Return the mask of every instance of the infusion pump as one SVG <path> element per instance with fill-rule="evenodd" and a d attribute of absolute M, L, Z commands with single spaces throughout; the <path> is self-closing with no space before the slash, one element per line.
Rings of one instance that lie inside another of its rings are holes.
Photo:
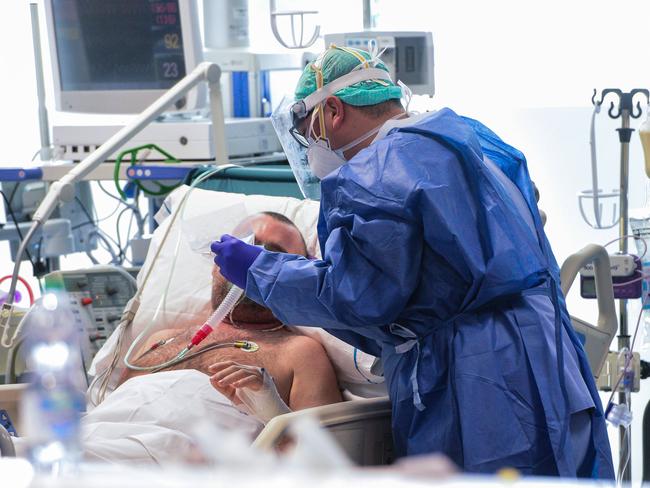
<path fill-rule="evenodd" d="M 93 358 L 119 324 L 122 313 L 127 303 L 135 294 L 137 287 L 135 279 L 139 268 L 126 269 L 113 266 L 98 266 L 89 268 L 71 271 L 56 271 L 45 275 L 45 291 L 56 291 L 69 299 L 68 304 L 79 329 L 81 338 L 82 354 L 85 370 L 87 370 Z"/>

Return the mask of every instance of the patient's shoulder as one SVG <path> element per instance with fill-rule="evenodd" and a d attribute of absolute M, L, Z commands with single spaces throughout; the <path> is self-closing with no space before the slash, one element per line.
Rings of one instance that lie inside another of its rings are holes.
<path fill-rule="evenodd" d="M 331 364 L 325 350 L 319 342 L 312 338 L 304 335 L 296 334 L 288 343 L 286 349 L 286 353 L 295 366 L 299 366 L 305 363 L 309 364 L 311 368 L 316 368 L 320 365 L 325 366 Z"/>
<path fill-rule="evenodd" d="M 292 339 L 288 354 L 293 374 L 290 397 L 290 407 L 295 410 L 342 401 L 333 366 L 322 345 L 316 340 L 306 336 L 298 335 Z"/>
<path fill-rule="evenodd" d="M 302 354 L 306 355 L 313 354 L 325 354 L 325 350 L 319 342 L 312 338 L 301 334 L 294 334 L 288 342 L 287 350 L 297 354 Z"/>

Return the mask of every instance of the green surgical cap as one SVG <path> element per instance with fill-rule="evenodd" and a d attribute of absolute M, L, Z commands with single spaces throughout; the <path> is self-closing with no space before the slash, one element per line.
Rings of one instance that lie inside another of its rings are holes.
<path fill-rule="evenodd" d="M 344 88 L 334 93 L 342 102 L 355 106 L 365 106 L 378 104 L 391 99 L 400 99 L 403 95 L 400 87 L 387 80 L 375 81 L 369 79 Z M 348 73 L 361 64 L 360 60 L 352 54 L 340 48 L 332 46 L 320 56 L 316 64 L 320 61 L 323 78 L 323 82 L 325 86 L 329 83 Z M 305 68 L 298 82 L 295 92 L 295 100 L 302 100 L 317 90 L 316 72 L 312 67 L 313 63 L 309 63 Z M 366 59 L 371 59 L 371 55 L 366 51 L 350 48 L 346 48 L 354 51 Z M 380 61 L 375 63 L 373 67 L 388 71 L 387 67 Z"/>

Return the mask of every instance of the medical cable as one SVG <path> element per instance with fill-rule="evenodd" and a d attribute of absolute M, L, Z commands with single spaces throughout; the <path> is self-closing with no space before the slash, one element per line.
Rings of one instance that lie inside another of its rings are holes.
<path fill-rule="evenodd" d="M 138 228 L 138 231 L 141 236 L 144 232 L 144 226 L 145 218 L 141 214 L 140 210 L 136 204 L 132 204 L 112 194 L 98 181 L 98 185 L 101 191 L 108 196 L 118 202 L 118 206 L 121 205 L 125 206 L 127 208 L 132 210 L 132 218 L 135 217 Z M 136 199 L 138 194 L 136 192 Z"/>
<path fill-rule="evenodd" d="M 111 255 L 111 263 L 116 264 L 120 264 L 120 260 L 118 256 L 115 252 L 110 243 L 102 232 L 97 229 L 92 229 L 88 234 L 88 238 L 86 242 L 86 249 L 85 251 L 87 256 L 95 266 L 100 262 L 94 257 L 90 248 L 93 242 L 92 238 L 95 237 L 99 243 L 103 244 L 103 248 Z"/>
<path fill-rule="evenodd" d="M 106 216 L 99 219 L 95 222 L 88 222 L 82 225 L 92 224 L 96 225 L 109 219 L 119 211 L 120 206 L 118 203 L 113 210 L 107 215 Z M 81 225 L 76 226 L 72 228 L 74 229 L 80 227 Z"/>
<path fill-rule="evenodd" d="M 137 358 L 136 357 L 136 361 L 139 361 L 145 357 L 152 352 L 156 350 L 160 347 L 165 345 L 175 340 L 175 337 L 172 337 L 168 339 L 162 339 L 153 344 L 146 350 Z"/>
<path fill-rule="evenodd" d="M 9 204 L 11 205 L 13 202 L 14 197 L 17 192 L 17 191 L 21 184 L 20 182 L 17 182 L 14 186 L 11 193 L 9 197 Z"/>
<path fill-rule="evenodd" d="M 88 399 L 91 404 L 95 406 L 102 402 L 105 397 L 109 384 L 111 378 L 120 358 L 120 351 L 122 351 L 123 344 L 126 331 L 138 311 L 140 304 L 139 297 L 141 293 L 136 290 L 136 294 L 126 305 L 119 323 L 116 329 L 120 331 L 118 335 L 115 347 L 111 361 L 108 367 L 94 378 L 89 386 L 88 393 Z M 93 393 L 96 384 L 101 381 L 98 389 L 97 396 L 93 399 Z"/>
<path fill-rule="evenodd" d="M 118 154 L 115 162 L 114 171 L 114 182 L 117 190 L 121 197 L 125 199 L 127 198 L 124 190 L 119 186 L 120 172 L 121 165 L 126 156 L 130 156 L 130 166 L 142 165 L 148 158 L 152 151 L 156 151 L 160 155 L 164 156 L 162 164 L 179 164 L 181 161 L 160 147 L 155 144 L 145 144 L 140 146 L 125 150 Z M 140 180 L 134 178 L 130 180 L 147 196 L 154 197 L 159 197 L 167 194 L 182 184 L 182 181 L 170 186 L 166 185 L 159 181 L 150 181 L 158 186 L 158 190 L 153 190 L 144 186 Z M 142 151 L 141 155 L 137 156 L 140 151 Z"/>
<path fill-rule="evenodd" d="M 646 254 L 648 250 L 648 246 L 645 240 L 641 237 L 637 236 L 633 234 L 628 234 L 611 240 L 604 244 L 603 247 L 607 247 L 612 244 L 621 241 L 621 240 L 631 238 L 637 240 L 641 240 L 643 243 L 644 247 L 644 251 L 643 255 L 645 255 Z"/>
<path fill-rule="evenodd" d="M 99 221 L 96 215 L 92 216 L 79 197 L 75 196 L 75 200 L 90 222 L 92 222 L 97 228 L 89 234 L 95 236 L 99 236 L 101 233 L 103 243 L 104 243 L 106 249 L 112 257 L 112 263 L 121 264 L 124 259 L 124 254 L 118 243 L 96 225 Z M 119 253 L 117 255 L 117 259 L 115 259 L 115 253 L 108 241 L 111 240 L 118 248 Z M 92 262 L 94 257 L 89 256 Z"/>
<path fill-rule="evenodd" d="M 608 400 L 607 404 L 608 408 L 612 403 L 613 398 L 616 393 L 619 386 L 621 382 L 626 375 L 633 357 L 633 351 L 640 325 L 640 323 L 643 311 L 643 307 L 648 300 L 650 294 L 647 294 L 642 301 L 641 311 L 639 312 L 636 324 L 635 329 L 627 356 L 626 361 L 624 365 L 623 370 L 619 376 L 617 381 L 612 389 L 612 392 Z"/>
<path fill-rule="evenodd" d="M 15 224 L 16 230 L 21 241 L 22 242 L 24 240 L 22 232 L 20 229 L 18 220 L 13 210 L 11 203 L 17 188 L 19 184 L 17 184 L 11 194 L 9 199 L 6 195 L 0 188 L 0 192 L 5 202 L 6 208 Z M 25 249 L 25 254 L 28 258 L 34 269 L 35 266 L 34 261 L 28 249 Z"/>
<path fill-rule="evenodd" d="M 129 261 L 126 255 L 126 251 L 128 248 L 130 239 L 130 228 L 132 224 L 132 221 L 135 217 L 137 228 L 137 232 L 136 236 L 141 237 L 144 233 L 144 224 L 145 220 L 137 204 L 138 190 L 136 186 L 136 193 L 134 198 L 137 202 L 130 203 L 112 194 L 98 181 L 98 185 L 100 189 L 104 194 L 118 202 L 118 206 L 122 204 L 125 208 L 119 213 L 116 224 L 117 232 L 117 242 L 116 244 L 120 250 L 120 255 L 122 260 Z M 129 222 L 129 227 L 127 230 L 126 242 L 123 248 L 121 238 L 120 223 L 122 215 L 127 211 L 125 210 L 131 210 L 132 213 Z"/>
<path fill-rule="evenodd" d="M 613 283 L 612 286 L 615 287 L 620 287 L 629 285 L 650 278 L 650 274 L 640 274 L 640 275 L 636 277 L 629 281 L 623 282 Z"/>
<path fill-rule="evenodd" d="M 25 237 L 20 243 L 15 259 L 9 291 L 6 300 L 2 305 L 2 316 L 0 317 L 2 333 L 0 340 L 0 345 L 5 348 L 12 348 L 17 337 L 18 330 L 16 330 L 11 338 L 9 338 L 9 325 L 14 308 L 15 291 L 17 286 L 21 260 L 23 255 L 25 255 L 28 245 L 34 235 L 40 227 L 40 223 L 37 221 L 32 223 Z"/>
<path fill-rule="evenodd" d="M 603 247 L 607 247 L 612 244 L 628 238 L 632 238 L 636 240 L 641 240 L 643 244 L 644 248 L 643 256 L 647 254 L 648 248 L 646 241 L 641 237 L 630 234 L 612 240 L 603 245 Z M 648 274 L 640 273 L 632 279 L 628 281 L 623 282 L 613 283 L 613 287 L 618 287 L 625 286 L 641 281 L 650 277 Z"/>
<path fill-rule="evenodd" d="M 32 289 L 28 282 L 23 278 L 19 276 L 18 277 L 18 281 L 20 281 L 26 289 L 27 290 L 30 302 L 30 307 L 35 304 L 34 303 L 35 299 L 34 298 L 34 294 Z M 11 275 L 7 275 L 0 278 L 0 284 L 12 278 L 12 276 Z"/>
<path fill-rule="evenodd" d="M 638 316 L 635 328 L 635 331 L 633 335 L 628 357 L 622 372 L 617 381 L 612 389 L 612 393 L 607 403 L 608 409 L 612 402 L 613 398 L 617 391 L 618 387 L 623 379 L 631 361 L 634 347 L 638 333 L 643 310 L 643 307 L 650 296 L 650 294 L 643 297 L 641 310 Z M 646 240 L 634 235 L 629 234 L 611 240 L 602 246 L 606 247 L 612 244 L 628 238 L 632 238 L 636 240 L 642 240 L 644 247 L 643 255 L 647 254 L 648 248 Z M 619 284 L 619 286 L 642 280 L 646 278 L 646 275 L 642 275 L 629 282 Z"/>
<path fill-rule="evenodd" d="M 355 347 L 354 349 L 353 356 L 353 360 L 355 368 L 360 375 L 365 379 L 367 383 L 372 384 L 379 384 L 383 382 L 383 380 L 381 381 L 374 381 L 367 377 L 362 371 L 359 366 L 357 358 L 359 350 L 359 349 Z"/>
<path fill-rule="evenodd" d="M 167 368 L 171 367 L 189 360 L 215 349 L 226 348 L 231 347 L 242 350 L 246 352 L 257 352 L 260 348 L 258 344 L 252 341 L 244 340 L 238 340 L 233 342 L 212 344 L 204 348 L 182 357 L 178 357 L 170 364 L 163 367 L 162 366 L 151 370 L 151 373 L 155 373 Z"/>
<path fill-rule="evenodd" d="M 109 214 L 104 217 L 101 218 L 95 222 L 96 221 L 88 221 L 77 224 L 71 227 L 71 230 L 75 230 L 85 226 L 90 225 L 96 226 L 96 225 L 109 219 L 114 215 L 116 214 L 119 209 L 121 205 L 118 204 Z"/>
<path fill-rule="evenodd" d="M 7 351 L 7 356 L 6 360 L 5 369 L 4 384 L 8 385 L 17 383 L 16 364 L 18 356 L 18 352 L 21 347 L 25 341 L 25 337 L 19 337 L 15 342 L 14 346 Z M 21 320 L 25 320 L 25 316 Z"/>
<path fill-rule="evenodd" d="M 631 449 L 630 434 L 629 436 L 631 425 L 625 425 L 624 430 L 619 449 L 623 446 L 625 446 L 626 451 L 625 460 L 619 460 L 619 464 L 618 471 L 616 478 L 618 486 L 622 486 L 623 477 L 629 463 L 631 456 Z M 626 388 L 625 393 L 625 401 L 627 405 L 631 405 L 631 393 L 630 388 Z"/>
<path fill-rule="evenodd" d="M 619 364 L 620 362 L 620 356 L 624 355 L 625 361 L 615 384 L 614 385 L 605 410 L 605 416 L 607 419 L 609 411 L 614 407 L 613 400 L 614 396 L 618 392 L 619 386 L 624 379 L 626 380 L 625 393 L 625 405 L 631 405 L 631 391 L 629 377 L 629 369 L 634 356 L 634 348 L 640 325 L 641 318 L 643 314 L 643 308 L 650 295 L 646 295 L 643 299 L 631 343 L 629 349 L 625 348 L 619 352 Z M 628 419 L 628 424 L 622 423 L 618 426 L 624 428 L 624 433 L 621 439 L 621 445 L 626 445 L 626 454 L 625 461 L 621 460 L 616 478 L 618 486 L 620 486 L 626 469 L 631 457 L 631 449 L 629 433 L 631 426 Z M 631 413 L 628 406 L 627 414 L 631 420 Z"/>

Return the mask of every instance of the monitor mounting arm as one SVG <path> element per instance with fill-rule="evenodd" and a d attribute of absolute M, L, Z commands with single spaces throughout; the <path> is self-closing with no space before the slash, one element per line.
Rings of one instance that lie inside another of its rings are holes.
<path fill-rule="evenodd" d="M 14 296 L 22 258 L 29 243 L 37 231 L 49 217 L 59 202 L 68 202 L 74 199 L 74 184 L 95 168 L 176 102 L 203 81 L 208 82 L 212 127 L 212 132 L 217 164 L 226 164 L 228 161 L 225 137 L 223 105 L 220 87 L 221 68 L 213 63 L 204 62 L 200 64 L 190 73 L 154 102 L 140 114 L 66 174 L 60 180 L 53 183 L 45 197 L 32 217 L 32 224 L 21 244 L 17 253 L 10 287 L 7 299 L 0 311 L 0 329 L 2 333 L 0 344 L 4 347 L 10 347 L 15 337 L 10 340 L 8 336 L 8 327 L 13 308 Z"/>

